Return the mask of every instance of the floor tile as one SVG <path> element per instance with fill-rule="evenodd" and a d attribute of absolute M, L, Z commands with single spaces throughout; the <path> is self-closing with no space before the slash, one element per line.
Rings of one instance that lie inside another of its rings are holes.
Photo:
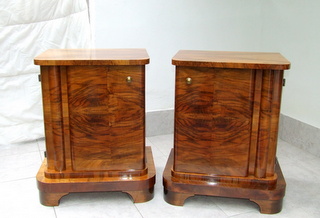
<path fill-rule="evenodd" d="M 297 161 L 303 161 L 311 159 L 319 159 L 319 158 L 312 154 L 302 149 L 292 145 L 282 140 L 278 140 L 277 151 L 277 156 L 280 163 L 280 165 L 289 163 L 290 164 L 294 163 Z"/>
<path fill-rule="evenodd" d="M 54 208 L 56 212 L 58 218 L 81 218 L 102 217 L 109 218 L 125 217 L 140 218 L 142 217 L 136 207 L 127 194 L 119 192 L 103 192 L 99 193 L 78 193 L 70 194 L 62 198 L 60 202 L 60 206 Z"/>
<path fill-rule="evenodd" d="M 146 146 L 151 146 L 152 150 L 153 157 L 157 157 L 161 156 L 160 157 L 164 156 L 164 155 L 157 146 L 148 139 L 146 139 Z"/>
<path fill-rule="evenodd" d="M 163 187 L 162 182 L 162 177 L 164 169 L 165 164 L 167 160 L 165 157 L 155 157 L 154 160 L 156 171 L 156 187 L 160 186 L 161 188 Z"/>
<path fill-rule="evenodd" d="M 173 134 L 148 137 L 145 144 L 152 147 L 153 157 L 156 169 L 156 174 L 155 196 L 153 200 L 143 203 L 133 203 L 128 194 L 120 192 L 80 193 L 73 193 L 63 197 L 58 207 L 47 207 L 40 204 L 36 185 L 35 176 L 41 164 L 45 143 L 43 139 L 31 142 L 13 145 L 0 146 L 0 205 L 6 205 L 1 210 L 0 217 L 28 217 L 65 218 L 74 217 L 135 217 L 139 218 L 168 217 L 233 217 L 237 218 L 248 217 L 320 217 L 320 209 L 319 205 L 320 199 L 320 158 L 279 139 L 277 156 L 287 184 L 286 193 L 283 204 L 282 212 L 271 216 L 260 214 L 257 204 L 245 199 L 237 199 L 218 197 L 197 196 L 186 199 L 184 206 L 174 206 L 165 202 L 163 196 L 162 174 L 170 152 L 173 147 Z"/>
<path fill-rule="evenodd" d="M 33 177 L 35 177 L 40 167 L 41 163 L 41 159 L 38 151 L 34 152 L 31 152 L 23 154 L 15 155 L 4 156 L 0 158 L 0 182 L 10 181 L 15 180 Z"/>
<path fill-rule="evenodd" d="M 47 207 L 40 204 L 39 199 L 38 190 L 36 184 L 35 177 L 30 179 L 24 179 L 10 182 L 6 182 L 0 183 L 0 194 L 1 192 L 0 201 L 1 209 L 0 216 L 3 218 L 44 218 L 42 217 L 49 218 L 56 218 L 55 213 L 53 207 Z"/>
<path fill-rule="evenodd" d="M 247 213 L 253 211 L 258 211 L 259 209 L 258 205 L 257 205 L 253 202 L 247 199 L 235 199 L 231 198 L 215 197 L 211 197 L 212 199 L 218 207 L 222 209 L 228 216 L 232 216 L 240 214 Z"/>
<path fill-rule="evenodd" d="M 153 200 L 145 203 L 136 204 L 136 206 L 144 218 L 151 218 L 155 217 L 160 218 L 166 218 L 171 217 L 169 218 L 181 217 L 188 218 L 201 217 L 205 218 L 206 217 L 216 217 L 223 218 L 227 216 L 211 199 L 203 196 L 198 196 L 187 199 L 184 206 L 175 206 L 168 203 L 164 201 L 162 192 L 156 194 Z"/>
<path fill-rule="evenodd" d="M 169 156 L 170 152 L 173 147 L 173 134 L 168 134 L 170 135 L 164 135 L 149 137 L 148 138 L 162 153 L 163 155 L 168 156 Z"/>

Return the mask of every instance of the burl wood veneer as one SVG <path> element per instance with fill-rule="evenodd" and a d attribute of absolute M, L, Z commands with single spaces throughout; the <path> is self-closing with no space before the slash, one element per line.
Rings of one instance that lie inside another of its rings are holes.
<path fill-rule="evenodd" d="M 175 205 L 183 205 L 186 198 L 196 195 L 218 196 L 249 199 L 259 205 L 261 213 L 276 213 L 281 211 L 286 184 L 279 165 L 276 159 L 276 153 L 281 93 L 283 82 L 283 71 L 290 68 L 290 63 L 278 53 L 221 52 L 205 51 L 192 51 L 185 50 L 177 52 L 172 61 L 176 68 L 175 111 L 174 146 L 164 171 L 163 178 L 165 200 L 169 203 Z"/>
<path fill-rule="evenodd" d="M 58 49 L 56 50 L 49 50 L 36 57 L 34 61 L 36 65 L 41 65 L 41 76 L 46 144 L 46 157 L 37 175 L 37 182 L 40 193 L 40 200 L 42 204 L 50 206 L 58 205 L 61 197 L 71 192 L 116 191 L 126 192 L 132 197 L 134 202 L 144 202 L 153 198 L 153 189 L 155 182 L 155 170 L 151 148 L 145 146 L 145 65 L 149 63 L 149 58 L 145 49 Z"/>

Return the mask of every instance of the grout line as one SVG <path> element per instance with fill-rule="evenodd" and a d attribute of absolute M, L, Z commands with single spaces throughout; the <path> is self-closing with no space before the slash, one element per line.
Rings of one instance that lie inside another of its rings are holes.
<path fill-rule="evenodd" d="M 56 218 L 58 218 L 55 208 L 57 207 L 53 206 L 54 213 Z"/>
<path fill-rule="evenodd" d="M 140 214 L 141 218 L 144 218 L 141 212 L 137 207 L 135 203 L 134 202 L 134 206 L 138 212 Z"/>

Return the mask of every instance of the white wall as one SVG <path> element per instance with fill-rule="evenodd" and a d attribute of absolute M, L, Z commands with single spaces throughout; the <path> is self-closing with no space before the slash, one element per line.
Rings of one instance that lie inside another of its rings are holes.
<path fill-rule="evenodd" d="M 283 96 L 282 112 L 286 115 L 316 127 L 320 128 L 320 88 L 318 84 L 320 80 L 320 51 L 320 1 L 316 0 L 303 1 L 299 0 L 223 0 L 135 0 L 95 0 L 96 18 L 96 48 L 129 48 L 142 47 L 148 50 L 151 62 L 147 67 L 147 111 L 152 111 L 173 108 L 174 98 L 174 68 L 171 64 L 171 59 L 178 50 L 187 49 L 237 51 L 260 51 L 281 52 L 292 64 L 292 69 L 285 74 L 287 81 Z"/>
<path fill-rule="evenodd" d="M 150 63 L 147 67 L 147 111 L 152 111 L 173 108 L 174 100 L 174 66 L 171 65 L 171 60 L 178 50 L 183 49 L 216 50 L 228 50 L 255 51 L 260 49 L 261 20 L 260 19 L 260 1 L 254 0 L 228 0 L 226 1 L 216 0 L 138 0 L 134 1 L 130 0 L 95 0 L 96 18 L 96 48 L 146 48 L 150 57 Z"/>
<path fill-rule="evenodd" d="M 304 1 L 298 0 L 269 0 L 262 3 L 264 21 L 262 39 L 263 43 L 262 50 L 269 51 L 280 51 L 287 59 L 291 61 L 291 69 L 285 73 L 286 80 L 286 85 L 283 91 L 282 104 L 282 113 L 293 118 L 318 128 L 320 128 L 320 36 L 320 1 L 316 0 L 308 0 Z"/>

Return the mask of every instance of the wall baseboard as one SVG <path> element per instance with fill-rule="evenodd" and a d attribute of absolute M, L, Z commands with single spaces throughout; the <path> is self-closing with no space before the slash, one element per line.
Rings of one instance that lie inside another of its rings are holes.
<path fill-rule="evenodd" d="M 320 129 L 302 122 L 285 115 L 281 114 L 280 116 L 279 133 L 279 138 L 289 143 L 305 150 L 319 157 L 320 157 Z"/>
<path fill-rule="evenodd" d="M 320 157 L 320 129 L 294 119 L 285 115 L 281 114 L 280 116 L 279 133 L 279 138 L 291 144 L 301 148 L 315 155 Z M 172 109 L 167 110 L 147 112 L 146 117 L 146 137 L 169 134 L 173 134 L 174 126 L 174 110 Z"/>
<path fill-rule="evenodd" d="M 168 110 L 155 111 L 147 112 L 146 115 L 146 135 L 147 137 L 159 135 L 171 134 L 173 133 L 174 125 L 174 112 L 173 108 Z"/>

